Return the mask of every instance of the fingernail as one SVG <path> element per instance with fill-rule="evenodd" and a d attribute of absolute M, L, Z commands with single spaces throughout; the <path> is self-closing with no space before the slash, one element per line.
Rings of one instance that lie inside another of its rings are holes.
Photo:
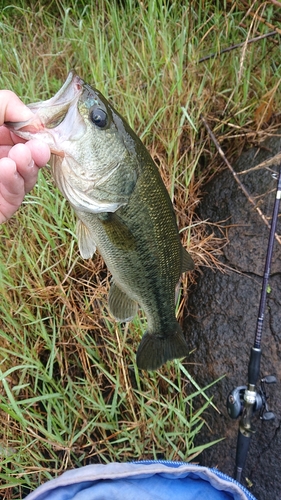
<path fill-rule="evenodd" d="M 29 164 L 28 163 L 28 168 L 33 168 L 35 164 L 33 158 Z"/>

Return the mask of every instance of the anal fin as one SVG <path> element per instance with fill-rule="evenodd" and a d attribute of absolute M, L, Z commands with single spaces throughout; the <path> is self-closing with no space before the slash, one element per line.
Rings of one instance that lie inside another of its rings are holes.
<path fill-rule="evenodd" d="M 111 286 L 109 292 L 108 300 L 109 310 L 113 317 L 118 321 L 126 322 L 131 320 L 136 315 L 138 308 L 138 304 L 133 300 L 124 292 L 112 281 Z"/>

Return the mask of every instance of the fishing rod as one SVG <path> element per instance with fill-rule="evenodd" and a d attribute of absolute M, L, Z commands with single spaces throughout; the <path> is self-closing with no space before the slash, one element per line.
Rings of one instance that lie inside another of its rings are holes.
<path fill-rule="evenodd" d="M 230 392 L 227 399 L 227 407 L 228 413 L 231 418 L 235 419 L 241 416 L 239 426 L 236 451 L 235 479 L 241 483 L 241 475 L 245 465 L 251 438 L 255 431 L 252 425 L 252 418 L 255 412 L 259 410 L 261 413 L 261 419 L 265 421 L 272 420 L 276 417 L 273 412 L 269 411 L 267 403 L 266 388 L 266 384 L 271 384 L 276 382 L 275 376 L 269 375 L 261 379 L 261 387 L 257 390 L 257 383 L 260 375 L 261 345 L 262 333 L 265 314 L 267 293 L 274 243 L 275 234 L 277 226 L 279 209 L 281 196 L 281 163 L 279 169 L 279 175 L 276 173 L 277 181 L 277 185 L 272 217 L 266 257 L 260 300 L 254 343 L 251 349 L 250 358 L 248 366 L 248 384 L 247 385 L 237 387 Z"/>

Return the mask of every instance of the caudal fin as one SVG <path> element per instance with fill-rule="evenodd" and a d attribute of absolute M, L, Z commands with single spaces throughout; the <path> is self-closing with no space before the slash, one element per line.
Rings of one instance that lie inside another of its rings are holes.
<path fill-rule="evenodd" d="M 142 339 L 137 352 L 137 365 L 139 369 L 151 370 L 155 370 L 169 360 L 171 360 L 184 357 L 188 355 L 189 351 L 185 338 L 179 324 L 175 323 L 175 332 L 169 334 L 145 333 Z"/>

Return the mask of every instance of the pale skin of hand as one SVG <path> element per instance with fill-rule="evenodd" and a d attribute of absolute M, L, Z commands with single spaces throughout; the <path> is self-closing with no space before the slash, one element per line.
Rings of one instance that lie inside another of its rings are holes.
<path fill-rule="evenodd" d="M 33 114 L 14 93 L 8 90 L 0 90 L 0 224 L 9 219 L 16 211 L 20 206 L 25 196 L 34 186 L 37 180 L 39 169 L 45 165 L 50 160 L 50 149 L 46 144 L 38 140 L 25 141 L 8 130 L 3 124 L 6 121 L 15 122 L 28 120 Z"/>

